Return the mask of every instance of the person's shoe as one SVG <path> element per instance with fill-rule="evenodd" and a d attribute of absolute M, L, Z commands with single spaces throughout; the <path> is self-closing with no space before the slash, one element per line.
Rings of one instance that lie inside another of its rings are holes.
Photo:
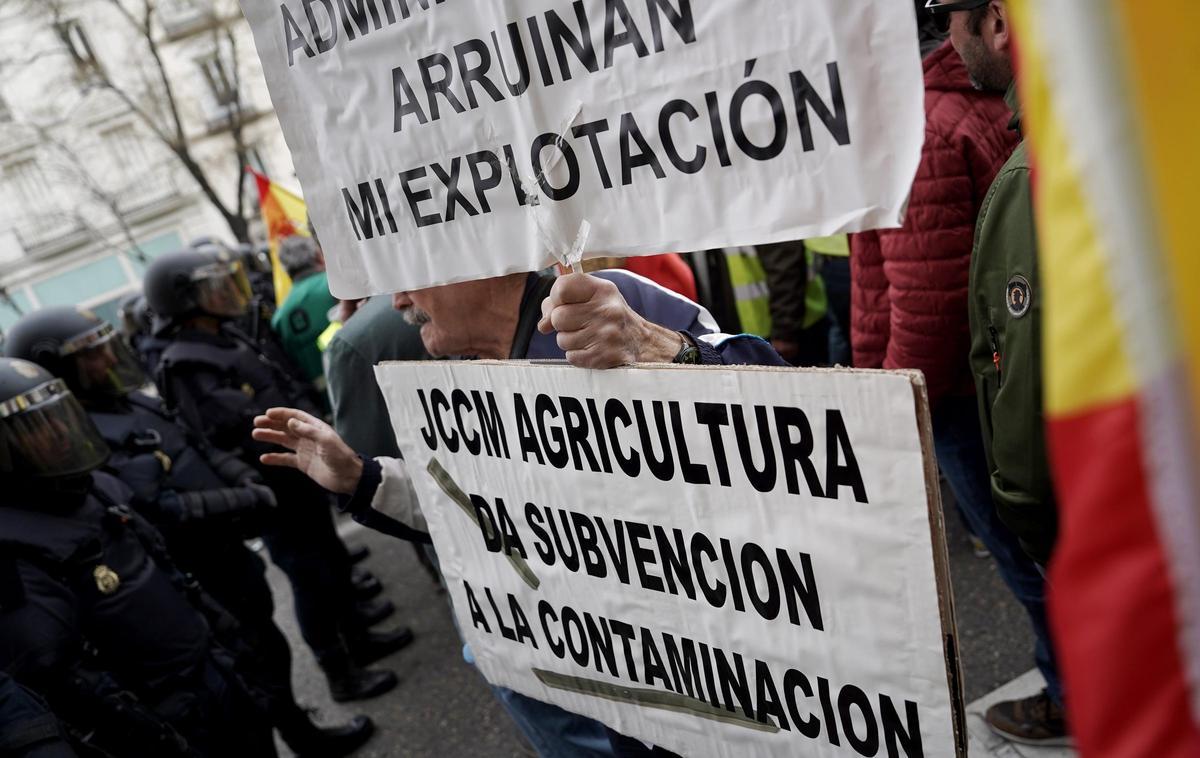
<path fill-rule="evenodd" d="M 989 550 L 980 538 L 974 535 L 969 535 L 969 539 L 973 553 L 976 558 L 984 559 L 988 558 L 992 555 Z"/>
<path fill-rule="evenodd" d="M 385 632 L 367 631 L 350 641 L 349 645 L 352 659 L 357 666 L 365 666 L 389 655 L 407 646 L 413 642 L 415 636 L 409 627 L 401 627 L 394 630 Z"/>
<path fill-rule="evenodd" d="M 355 605 L 355 617 L 363 628 L 375 625 L 392 615 L 396 611 L 393 603 L 385 598 L 376 600 L 358 601 Z"/>
<path fill-rule="evenodd" d="M 985 714 L 985 721 L 992 731 L 1007 740 L 1022 744 L 1037 746 L 1071 746 L 1073 742 L 1068 731 L 1063 709 L 1048 696 L 1044 690 L 1038 694 L 1023 699 L 1000 702 L 990 707 Z"/>
<path fill-rule="evenodd" d="M 371 599 L 379 595 L 382 591 L 382 585 L 378 578 L 366 570 L 356 566 L 351 570 L 351 583 L 353 588 L 355 599 L 360 601 Z"/>
<path fill-rule="evenodd" d="M 342 758 L 356 751 L 366 743 L 375 732 L 375 725 L 369 717 L 362 715 L 357 715 L 344 725 L 329 727 L 318 727 L 310 722 L 296 734 L 281 735 L 298 758 Z"/>
<path fill-rule="evenodd" d="M 369 548 L 365 545 L 360 544 L 352 547 L 347 548 L 349 559 L 352 564 L 358 564 L 370 556 L 371 552 Z"/>
<path fill-rule="evenodd" d="M 338 676 L 327 676 L 331 696 L 334 701 L 340 703 L 375 698 L 393 689 L 400 683 L 397 677 L 391 670 L 377 669 L 353 668 Z"/>

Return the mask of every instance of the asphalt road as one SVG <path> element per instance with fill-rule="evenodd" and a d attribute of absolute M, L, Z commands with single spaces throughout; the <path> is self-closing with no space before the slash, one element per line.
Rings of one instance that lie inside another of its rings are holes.
<path fill-rule="evenodd" d="M 281 574 L 272 567 L 270 578 L 277 600 L 276 618 L 293 643 L 295 687 L 302 705 L 316 708 L 318 721 L 331 724 L 354 713 L 366 713 L 376 721 L 380 731 L 357 756 L 368 758 L 411 756 L 447 758 L 492 756 L 503 758 L 531 755 L 480 675 L 464 661 L 446 597 L 419 564 L 410 545 L 348 523 L 342 528 L 348 542 L 368 545 L 373 553 L 365 564 L 385 583 L 385 594 L 397 607 L 397 614 L 380 626 L 405 623 L 417 634 L 414 644 L 377 664 L 394 670 L 402 681 L 395 691 L 374 700 L 342 706 L 331 702 L 323 675 L 298 635 L 292 610 L 290 590 Z M 975 557 L 960 521 L 948 505 L 947 534 L 965 684 L 965 702 L 971 702 L 1031 669 L 1033 641 L 1024 612 L 1005 589 L 991 560 Z M 291 755 L 281 746 L 281 755 Z"/>

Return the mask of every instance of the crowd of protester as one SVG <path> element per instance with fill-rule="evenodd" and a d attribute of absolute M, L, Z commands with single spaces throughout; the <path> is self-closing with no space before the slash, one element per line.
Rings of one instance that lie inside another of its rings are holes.
<path fill-rule="evenodd" d="M 1011 31 L 1004 0 L 918 3 L 925 80 L 926 140 L 903 228 L 779 244 L 593 262 L 587 275 L 531 272 L 339 303 L 330 293 L 316 230 L 281 241 L 275 257 L 291 279 L 291 290 L 277 307 L 269 264 L 254 250 L 238 251 L 208 237 L 155 260 L 146 271 L 143 294 L 122 304 L 119 329 L 75 307 L 49 308 L 27 315 L 7 334 L 0 370 L 0 637 L 0 753 L 7 755 L 274 755 L 273 729 L 299 756 L 346 756 L 367 742 L 375 727 L 365 716 L 334 727 L 317 727 L 292 693 L 290 644 L 272 620 L 273 601 L 261 558 L 246 543 L 259 538 L 292 587 L 299 629 L 339 703 L 377 697 L 397 687 L 395 674 L 371 664 L 412 642 L 408 628 L 376 626 L 395 611 L 364 564 L 366 550 L 347 548 L 334 529 L 335 508 L 373 529 L 410 541 L 435 579 L 436 559 L 371 369 L 383 360 L 564 358 L 578 367 L 601 369 L 640 362 L 919 369 L 929 392 L 937 462 L 961 518 L 1028 616 L 1046 689 L 991 707 L 985 719 L 1004 738 L 1028 744 L 1067 744 L 1069 736 L 1045 609 L 1045 570 L 1055 539 L 1055 506 L 1041 429 L 1040 305 L 1029 173 L 1013 76 Z M 543 756 L 668 755 L 584 717 L 502 688 L 493 689 L 525 738 Z"/>

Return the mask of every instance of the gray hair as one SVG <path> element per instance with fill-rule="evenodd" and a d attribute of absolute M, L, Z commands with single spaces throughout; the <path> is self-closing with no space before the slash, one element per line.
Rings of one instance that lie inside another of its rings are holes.
<path fill-rule="evenodd" d="M 279 260 L 289 277 L 293 278 L 314 268 L 318 262 L 319 248 L 317 244 L 312 238 L 299 235 L 294 235 L 283 239 L 279 246 L 278 251 Z"/>

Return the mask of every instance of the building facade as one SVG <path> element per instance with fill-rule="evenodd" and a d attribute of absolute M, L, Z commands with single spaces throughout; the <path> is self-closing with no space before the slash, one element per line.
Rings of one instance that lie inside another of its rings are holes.
<path fill-rule="evenodd" d="M 125 0 L 124 11 L 107 0 L 31 0 L 0 5 L 0 50 L 13 51 L 0 59 L 0 325 L 5 330 L 24 313 L 49 305 L 80 305 L 111 319 L 121 298 L 138 289 L 147 262 L 204 235 L 235 242 L 230 226 L 169 144 L 182 138 L 219 200 L 228 208 L 236 208 L 241 183 L 243 214 L 251 220 L 251 236 L 260 235 L 256 192 L 235 152 L 234 128 L 239 129 L 247 163 L 285 185 L 297 186 L 290 156 L 271 105 L 250 31 L 235 0 L 150 0 L 151 42 L 139 28 L 145 9 L 142 0 Z"/>

